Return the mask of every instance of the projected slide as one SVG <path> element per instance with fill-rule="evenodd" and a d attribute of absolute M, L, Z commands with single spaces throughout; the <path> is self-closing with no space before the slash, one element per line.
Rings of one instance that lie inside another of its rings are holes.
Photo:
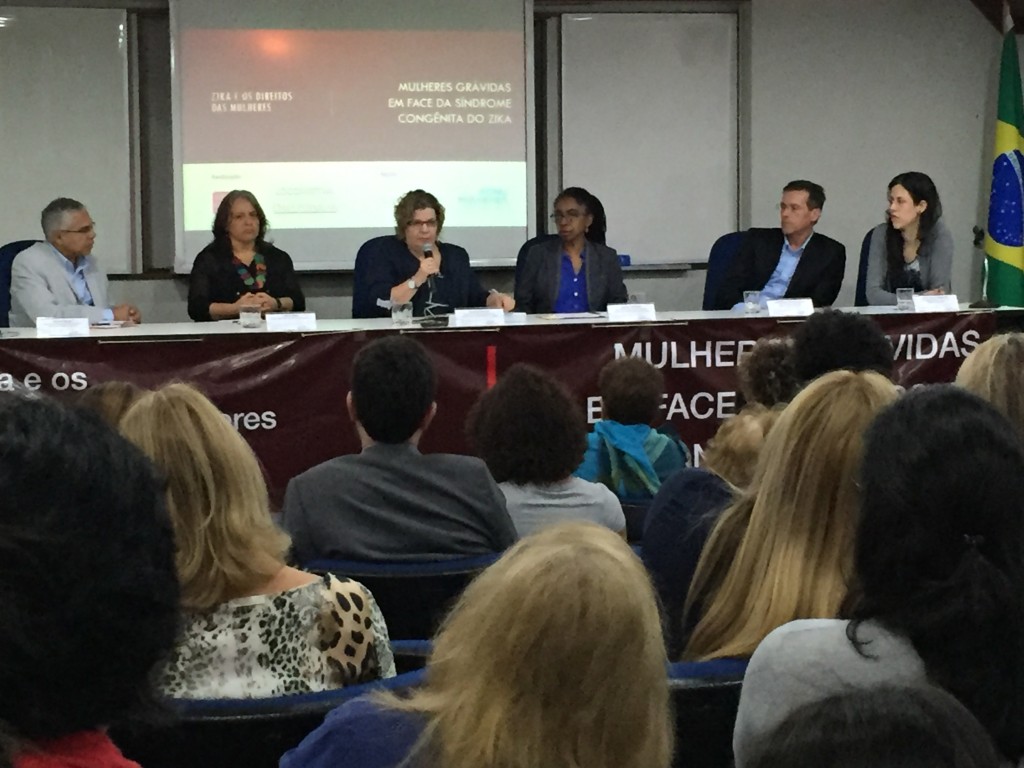
<path fill-rule="evenodd" d="M 184 28 L 178 37 L 181 210 L 184 248 L 175 267 L 186 273 L 196 252 L 208 241 L 214 210 L 226 192 L 240 187 L 253 191 L 265 209 L 276 244 L 290 252 L 300 269 L 351 268 L 357 246 L 367 238 L 393 231 L 393 205 L 409 189 L 423 188 L 435 193 L 447 210 L 444 237 L 467 246 L 476 261 L 494 261 L 513 256 L 527 229 L 526 119 L 523 32 L 506 30 L 242 29 Z"/>

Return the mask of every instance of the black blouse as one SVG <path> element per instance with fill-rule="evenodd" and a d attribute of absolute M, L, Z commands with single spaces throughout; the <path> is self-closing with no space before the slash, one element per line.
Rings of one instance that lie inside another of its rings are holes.
<path fill-rule="evenodd" d="M 237 270 L 230 247 L 223 247 L 215 243 L 210 243 L 196 256 L 191 273 L 188 300 L 188 311 L 190 318 L 196 321 L 212 321 L 209 308 L 212 303 L 234 303 L 243 293 L 256 292 L 256 288 L 247 286 Z M 275 298 L 282 299 L 287 297 L 292 299 L 294 311 L 305 311 L 305 299 L 297 279 L 291 258 L 287 253 L 269 244 L 264 244 L 259 250 L 266 263 L 266 281 L 262 291 Z"/>

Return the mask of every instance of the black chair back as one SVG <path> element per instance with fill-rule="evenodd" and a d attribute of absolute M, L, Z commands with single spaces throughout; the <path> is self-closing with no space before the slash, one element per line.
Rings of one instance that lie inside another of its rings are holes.
<path fill-rule="evenodd" d="M 868 306 L 868 301 L 866 291 L 866 285 L 869 249 L 873 228 L 864 235 L 860 252 L 858 268 L 858 273 L 855 292 L 855 306 Z"/>
<path fill-rule="evenodd" d="M 319 726 L 327 713 L 348 700 L 375 690 L 409 690 L 423 682 L 423 671 L 341 689 L 260 699 L 234 699 L 184 700 L 168 702 L 171 713 L 166 723 L 150 725 L 135 724 L 111 729 L 111 737 L 127 757 L 148 768 L 194 768 L 198 766 L 244 766 L 248 768 L 276 768 L 282 755 L 299 744 L 305 737 Z"/>
<path fill-rule="evenodd" d="M 306 563 L 304 569 L 317 573 L 332 573 L 359 581 L 372 593 L 387 623 L 390 637 L 395 640 L 412 640 L 432 638 L 448 610 L 473 578 L 498 558 L 498 553 L 443 561 L 386 563 L 323 560 Z"/>
<path fill-rule="evenodd" d="M 630 501 L 622 500 L 622 508 L 626 522 L 627 541 L 631 544 L 642 542 L 647 513 L 652 500 L 634 501 Z"/>
<path fill-rule="evenodd" d="M 732 738 L 738 707 L 745 661 L 729 659 L 707 662 L 687 663 L 671 665 L 669 683 L 675 718 L 675 752 L 673 764 L 677 768 L 730 768 L 733 764 Z"/>

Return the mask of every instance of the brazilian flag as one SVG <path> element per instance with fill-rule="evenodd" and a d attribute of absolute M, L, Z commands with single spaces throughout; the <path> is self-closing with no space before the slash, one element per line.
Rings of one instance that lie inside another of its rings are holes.
<path fill-rule="evenodd" d="M 1005 29 L 1000 72 L 997 123 L 987 233 L 985 237 L 985 247 L 987 266 L 987 299 L 997 305 L 1024 306 L 1024 153 L 1024 104 L 1016 41 L 1007 7 L 1004 3 Z"/>

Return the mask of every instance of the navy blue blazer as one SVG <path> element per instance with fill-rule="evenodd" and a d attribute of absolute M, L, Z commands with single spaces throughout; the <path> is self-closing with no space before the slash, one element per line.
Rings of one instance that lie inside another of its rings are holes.
<path fill-rule="evenodd" d="M 515 294 L 516 310 L 528 313 L 552 313 L 559 290 L 563 247 L 560 238 L 533 246 L 527 254 L 520 279 L 516 281 Z M 624 284 L 618 255 L 614 249 L 587 241 L 585 263 L 588 305 L 589 311 L 605 311 L 608 304 L 625 303 L 629 297 Z"/>
<path fill-rule="evenodd" d="M 391 288 L 410 279 L 419 270 L 419 261 L 409 250 L 406 244 L 396 237 L 381 237 L 369 244 L 371 248 L 357 256 L 353 290 L 353 318 L 390 317 L 389 303 Z M 453 308 L 485 307 L 489 292 L 482 287 L 476 274 L 470 267 L 468 252 L 459 246 L 448 243 L 436 242 L 435 247 L 441 254 L 441 271 L 434 281 L 434 302 Z M 412 299 L 414 316 L 423 316 L 430 292 L 425 283 L 417 290 Z"/>
<path fill-rule="evenodd" d="M 784 236 L 780 228 L 753 228 L 748 230 L 737 254 L 728 268 L 716 295 L 715 309 L 728 309 L 743 301 L 743 291 L 759 291 L 763 289 L 778 265 L 781 255 Z M 815 307 L 832 305 L 840 290 L 844 274 L 846 257 L 845 245 L 815 231 L 798 262 L 784 298 L 811 298 Z"/>

